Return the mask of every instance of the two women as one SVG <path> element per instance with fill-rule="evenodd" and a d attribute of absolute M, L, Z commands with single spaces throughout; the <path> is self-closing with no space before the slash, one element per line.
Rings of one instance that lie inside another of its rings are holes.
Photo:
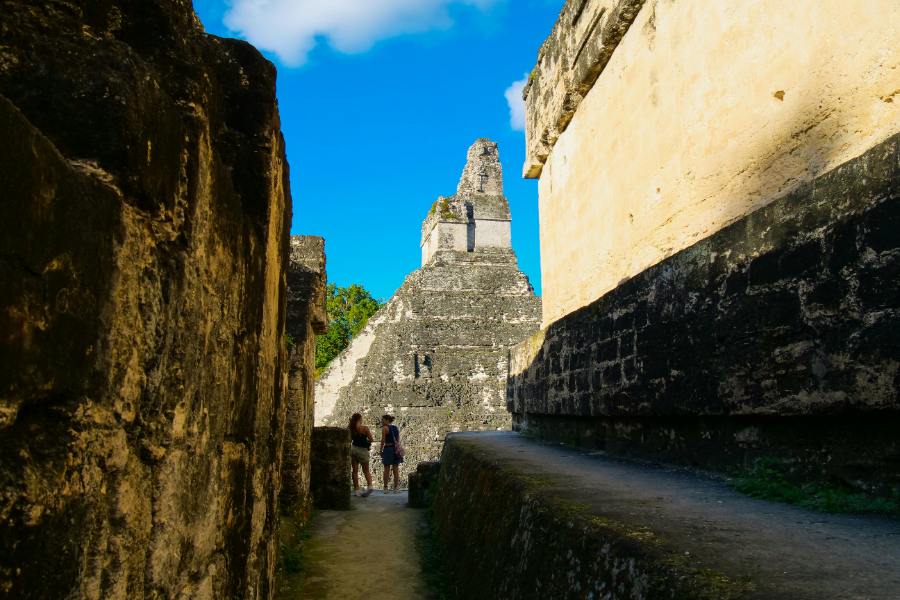
<path fill-rule="evenodd" d="M 372 491 L 372 478 L 370 470 L 370 449 L 374 438 L 370 429 L 362 423 L 362 416 L 358 413 L 353 413 L 348 426 L 351 436 L 351 458 L 354 495 L 369 496 Z M 399 465 L 403 463 L 399 428 L 393 424 L 394 417 L 390 415 L 384 415 L 381 420 L 382 430 L 379 452 L 384 469 L 383 474 L 384 493 L 389 493 L 391 475 L 393 475 L 393 492 L 397 493 L 399 485 Z M 358 472 L 361 465 L 367 484 L 367 489 L 360 494 L 358 480 Z"/>

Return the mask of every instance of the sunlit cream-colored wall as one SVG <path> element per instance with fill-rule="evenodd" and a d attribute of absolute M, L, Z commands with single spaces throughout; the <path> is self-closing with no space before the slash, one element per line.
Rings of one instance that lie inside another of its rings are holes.
<path fill-rule="evenodd" d="M 891 0 L 648 0 L 551 150 L 539 182 L 544 326 L 591 302 L 625 280 L 813 178 L 858 155 L 900 129 L 900 2 Z"/>

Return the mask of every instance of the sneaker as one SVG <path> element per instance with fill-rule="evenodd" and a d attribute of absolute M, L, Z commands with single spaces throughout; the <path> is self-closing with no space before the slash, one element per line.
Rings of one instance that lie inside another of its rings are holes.
<path fill-rule="evenodd" d="M 369 496 L 372 492 L 372 489 L 368 489 L 363 491 L 360 493 L 360 496 L 364 498 Z"/>

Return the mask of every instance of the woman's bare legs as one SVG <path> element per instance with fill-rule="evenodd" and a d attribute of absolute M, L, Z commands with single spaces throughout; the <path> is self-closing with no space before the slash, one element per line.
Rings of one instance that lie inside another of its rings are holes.
<path fill-rule="evenodd" d="M 398 491 L 399 481 L 399 465 L 395 464 L 392 467 L 393 474 L 394 478 L 394 488 L 393 486 L 394 491 Z"/>
<path fill-rule="evenodd" d="M 353 457 L 351 461 L 352 465 L 352 474 L 353 488 L 354 492 L 357 492 L 359 488 L 358 481 L 358 475 L 359 465 L 358 461 Z"/>
<path fill-rule="evenodd" d="M 387 492 L 389 487 L 391 468 L 389 465 L 385 465 L 383 471 L 383 481 L 384 491 Z"/>
<path fill-rule="evenodd" d="M 370 491 L 373 487 L 372 482 L 372 477 L 369 463 L 363 463 L 362 466 L 364 476 L 367 483 L 367 487 Z M 354 476 L 354 483 L 356 480 Z"/>

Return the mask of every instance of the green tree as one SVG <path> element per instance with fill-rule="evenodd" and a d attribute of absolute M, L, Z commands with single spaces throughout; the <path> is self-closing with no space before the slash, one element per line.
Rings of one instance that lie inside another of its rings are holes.
<path fill-rule="evenodd" d="M 372 297 L 371 293 L 358 283 L 343 288 L 331 283 L 326 288 L 326 308 L 330 324 L 326 333 L 316 338 L 316 366 L 318 374 L 342 351 L 348 346 L 353 337 L 364 328 L 368 320 L 380 307 L 380 303 Z"/>

